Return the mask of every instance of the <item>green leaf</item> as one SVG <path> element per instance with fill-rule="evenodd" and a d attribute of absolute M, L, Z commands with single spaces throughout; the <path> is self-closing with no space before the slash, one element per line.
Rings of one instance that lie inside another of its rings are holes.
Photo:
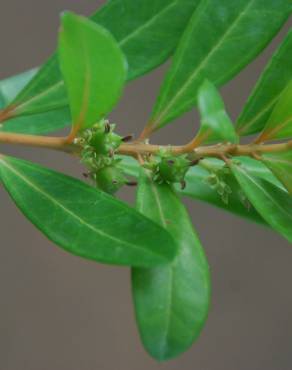
<path fill-rule="evenodd" d="M 6 79 L 0 81 L 0 95 L 3 103 L 0 107 L 1 108 L 3 107 L 13 100 L 18 94 L 28 83 L 36 74 L 38 70 L 39 69 L 33 69 L 22 73 Z"/>
<path fill-rule="evenodd" d="M 86 128 L 91 126 L 97 122 L 112 110 L 119 99 L 124 85 L 127 69 L 127 65 L 123 55 L 118 45 L 111 35 L 106 30 L 84 17 L 79 16 L 66 12 L 62 17 L 62 27 L 59 36 L 59 50 L 60 64 L 69 96 L 70 105 L 73 124 L 79 128 Z"/>
<path fill-rule="evenodd" d="M 0 160 L 0 174 L 2 182 L 16 204 L 28 219 L 53 242 L 73 254 L 100 262 L 122 265 L 131 265 L 145 267 L 154 266 L 168 262 L 174 258 L 176 251 L 176 244 L 168 233 L 127 205 L 104 193 L 93 188 L 78 180 L 25 161 L 9 157 L 2 156 Z"/>
<path fill-rule="evenodd" d="M 13 118 L 6 122 L 0 129 L 0 131 L 9 132 L 21 133 L 26 134 L 46 134 L 55 131 L 64 127 L 64 123 L 71 124 L 71 121 L 69 107 L 61 108 L 57 110 L 45 112 L 45 113 L 34 114 L 33 116 L 21 116 Z"/>
<path fill-rule="evenodd" d="M 13 108 L 13 117 L 36 114 L 62 108 L 66 105 L 68 101 L 66 91 L 62 85 L 62 83 L 55 84 L 44 93 L 42 89 L 43 84 L 46 84 L 48 80 L 58 81 L 60 75 L 59 70 L 54 70 L 54 59 L 51 59 L 45 67 L 42 74 L 37 73 L 32 79 L 30 83 L 20 92 L 9 106 L 9 109 Z"/>
<path fill-rule="evenodd" d="M 290 31 L 278 49 L 274 54 L 266 67 L 254 89 L 237 121 L 236 127 L 239 135 L 250 135 L 261 131 L 263 128 L 280 96 L 292 78 L 292 60 L 291 56 L 292 52 L 292 31 Z"/>
<path fill-rule="evenodd" d="M 285 190 L 285 188 L 282 184 L 266 166 L 265 164 L 258 160 L 254 160 L 253 158 L 241 156 L 237 156 L 239 157 L 235 157 L 235 160 L 240 161 L 241 165 L 242 166 L 250 173 L 254 176 L 262 179 L 282 189 L 283 190 Z"/>
<path fill-rule="evenodd" d="M 199 89 L 198 96 L 198 107 L 201 118 L 201 127 L 197 136 L 197 141 L 207 143 L 205 142 L 223 141 L 235 143 L 239 141 L 231 120 L 226 112 L 224 102 L 216 88 L 209 80 L 205 80 Z"/>
<path fill-rule="evenodd" d="M 281 95 L 271 114 L 271 115 L 262 132 L 256 141 L 261 142 L 278 139 L 292 138 L 292 103 L 291 105 L 292 97 L 292 79 Z"/>
<path fill-rule="evenodd" d="M 139 77 L 162 63 L 172 54 L 187 23 L 200 0 L 138 0 L 113 0 L 108 2 L 91 17 L 93 21 L 107 28 L 114 36 L 129 62 L 129 67 L 127 79 L 129 80 Z M 29 133 L 38 134 L 58 129 L 65 126 L 71 121 L 68 108 L 64 109 L 63 116 L 57 113 L 56 119 L 52 113 L 48 118 L 45 111 L 54 107 L 58 110 L 68 104 L 65 100 L 66 94 L 59 66 L 58 57 L 56 52 L 40 69 L 36 75 L 17 97 L 14 101 L 5 102 L 9 109 L 13 108 L 13 114 L 34 114 L 38 113 L 37 124 L 32 120 L 18 123 L 12 126 L 13 129 L 21 128 L 23 133 L 26 128 Z M 26 124 L 22 129 L 21 123 Z M 9 120 L 5 124 L 9 125 Z"/>
<path fill-rule="evenodd" d="M 156 67 L 165 61 L 173 52 L 191 16 L 201 0 L 113 0 L 108 2 L 102 9 L 92 16 L 92 20 L 108 28 L 115 37 L 127 58 L 129 66 L 128 77 L 129 81 L 142 75 Z"/>
<path fill-rule="evenodd" d="M 154 130 L 164 126 L 170 121 L 193 108 L 195 104 L 198 89 L 204 79 L 207 78 L 218 86 L 228 81 L 257 56 L 275 35 L 291 13 L 291 0 L 241 0 L 233 1 L 231 6 L 230 0 L 206 0 L 201 2 L 193 16 L 181 40 L 171 66 L 163 84 L 149 124 L 149 129 Z"/>
<path fill-rule="evenodd" d="M 292 242 L 292 198 L 290 194 L 270 183 L 254 176 L 249 172 L 243 166 L 237 165 L 231 162 L 230 167 L 235 177 L 249 200 L 262 217 L 270 224 L 273 229 L 277 231 L 289 241 Z"/>
<path fill-rule="evenodd" d="M 267 153 L 262 156 L 263 161 L 266 165 L 282 183 L 292 196 L 292 151 L 289 150 L 285 152 L 273 153 Z"/>
<path fill-rule="evenodd" d="M 173 263 L 152 269 L 133 269 L 132 277 L 133 287 L 133 295 L 139 329 L 144 346 L 153 357 L 159 360 L 165 360 L 175 357 L 189 348 L 200 333 L 205 322 L 208 313 L 210 296 L 210 280 L 208 264 L 200 242 L 193 228 L 186 210 L 178 197 L 168 184 L 159 185 L 152 182 L 148 177 L 143 174 L 139 184 L 137 200 L 137 209 L 142 213 L 164 227 L 173 237 L 179 245 L 179 252 Z"/>
<path fill-rule="evenodd" d="M 64 123 L 69 124 L 71 121 L 69 108 L 67 105 L 66 107 L 51 111 L 35 114 L 33 116 L 27 115 L 19 116 L 9 119 L 0 129 L 0 131 L 24 133 L 29 134 L 44 134 L 64 127 Z M 5 106 L 14 99 L 25 86 L 30 82 L 39 70 L 34 69 L 20 74 L 1 81 L 0 82 L 0 109 Z"/>

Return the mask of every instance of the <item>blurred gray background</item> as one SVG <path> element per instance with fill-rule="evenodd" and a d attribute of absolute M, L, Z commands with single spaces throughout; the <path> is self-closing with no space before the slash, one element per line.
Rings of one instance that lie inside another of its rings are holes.
<path fill-rule="evenodd" d="M 260 227 L 198 202 L 188 201 L 187 205 L 207 253 L 211 268 L 213 285 L 212 306 L 208 322 L 200 338 L 190 351 L 174 361 L 158 364 L 145 353 L 141 345 L 134 320 L 130 291 L 129 269 L 96 264 L 67 254 L 48 241 L 23 217 L 0 187 L 1 221 L 0 280 L 0 370 L 147 370 L 163 369 L 168 370 L 291 370 L 292 366 L 292 299 L 291 292 L 292 270 L 292 248 L 284 239 L 267 229 Z M 105 1 L 87 0 L 2 0 L 0 7 L 0 79 L 4 78 L 42 63 L 55 48 L 58 25 L 58 14 L 63 10 L 68 9 L 88 15 Z M 117 122 L 121 133 L 139 132 L 147 119 L 166 68 L 164 67 L 129 85 L 120 104 L 111 116 Z M 235 118 L 264 65 L 289 27 L 288 23 L 269 48 L 238 77 L 222 90 L 230 113 Z M 21 148 L 2 147 L 1 151 L 27 158 L 79 177 L 82 170 L 79 164 L 64 154 Z M 178 144 L 186 142 L 199 124 L 194 114 L 190 113 L 157 135 L 154 140 L 160 142 Z M 125 199 L 133 202 L 133 192 L 128 190 L 122 194 Z"/>

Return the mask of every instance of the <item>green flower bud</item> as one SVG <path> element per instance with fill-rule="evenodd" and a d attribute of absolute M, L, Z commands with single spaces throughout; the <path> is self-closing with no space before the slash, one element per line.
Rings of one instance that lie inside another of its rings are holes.
<path fill-rule="evenodd" d="M 181 182 L 184 180 L 187 170 L 188 172 L 189 166 L 189 161 L 182 157 L 167 156 L 167 157 L 162 158 L 160 162 L 158 164 L 158 172 L 160 179 L 168 183 L 176 183 Z"/>
<path fill-rule="evenodd" d="M 97 187 L 107 193 L 111 194 L 115 194 L 122 186 L 126 184 L 127 180 L 123 173 L 117 168 L 114 166 L 110 166 L 102 168 L 95 173 L 95 179 Z"/>
<path fill-rule="evenodd" d="M 204 182 L 208 185 L 212 187 L 212 188 L 217 187 L 218 183 L 219 183 L 219 179 L 217 175 L 213 173 L 213 174 L 210 175 L 205 178 Z"/>
<path fill-rule="evenodd" d="M 110 125 L 105 121 L 103 121 L 95 125 L 91 133 L 91 137 L 89 138 L 88 143 L 94 150 L 98 154 L 107 155 L 113 152 L 118 148 L 122 142 L 122 137 L 112 132 L 115 125 Z"/>

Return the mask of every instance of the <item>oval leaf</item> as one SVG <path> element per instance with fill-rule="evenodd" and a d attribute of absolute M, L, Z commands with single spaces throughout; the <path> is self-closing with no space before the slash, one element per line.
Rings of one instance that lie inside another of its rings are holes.
<path fill-rule="evenodd" d="M 262 217 L 270 224 L 273 229 L 277 231 L 289 241 L 292 242 L 292 197 L 287 192 L 264 180 L 254 176 L 250 173 L 242 166 L 231 163 L 230 167 L 235 177 L 249 200 Z"/>
<path fill-rule="evenodd" d="M 201 118 L 201 127 L 196 139 L 198 143 L 204 143 L 217 141 L 230 142 L 234 143 L 239 141 L 231 120 L 225 110 L 224 102 L 216 88 L 209 80 L 205 80 L 199 89 L 198 96 L 198 107 Z"/>
<path fill-rule="evenodd" d="M 194 231 L 187 213 L 180 200 L 168 185 L 156 185 L 146 176 L 142 174 L 137 197 L 137 209 L 142 213 L 167 229 L 179 245 L 179 252 L 173 263 L 153 269 L 133 269 L 132 277 L 133 287 L 133 294 L 138 324 L 142 340 L 147 351 L 155 358 L 159 360 L 165 360 L 176 356 L 189 348 L 200 333 L 205 322 L 209 308 L 210 290 L 210 281 L 208 264 L 198 237 Z"/>
<path fill-rule="evenodd" d="M 126 61 L 116 42 L 110 34 L 106 30 L 84 17 L 77 16 L 71 13 L 65 13 L 62 17 L 62 27 L 59 36 L 59 55 L 61 68 L 64 78 L 68 93 L 73 123 L 79 128 L 85 128 L 91 126 L 110 112 L 120 97 L 126 76 Z"/>
<path fill-rule="evenodd" d="M 281 95 L 268 121 L 265 126 L 263 131 L 256 141 L 257 142 L 263 142 L 276 139 L 283 139 L 292 137 L 292 103 L 291 105 L 292 97 L 292 79 L 286 88 Z"/>
<path fill-rule="evenodd" d="M 264 127 L 274 107 L 282 93 L 292 79 L 292 31 L 290 31 L 278 49 L 274 54 L 261 76 L 245 106 L 237 121 L 236 127 L 239 135 L 250 135 L 261 131 Z"/>
<path fill-rule="evenodd" d="M 202 1 L 193 16 L 182 38 L 172 64 L 163 84 L 148 127 L 152 131 L 165 125 L 170 121 L 189 110 L 195 105 L 198 89 L 204 79 L 207 78 L 219 86 L 232 78 L 252 60 L 257 56 L 273 37 L 291 13 L 291 0 L 237 0 L 231 4 L 229 0 L 207 0 Z"/>
<path fill-rule="evenodd" d="M 28 162 L 9 157 L 2 157 L 0 159 L 0 175 L 5 187 L 17 205 L 28 219 L 51 240 L 64 249 L 76 255 L 100 262 L 112 264 L 142 266 L 146 267 L 158 265 L 172 260 L 176 252 L 176 244 L 167 232 L 125 204 L 100 191 L 89 186 L 78 180 Z"/>

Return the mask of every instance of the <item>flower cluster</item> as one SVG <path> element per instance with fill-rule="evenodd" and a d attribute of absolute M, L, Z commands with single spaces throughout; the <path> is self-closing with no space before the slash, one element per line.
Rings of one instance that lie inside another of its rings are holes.
<path fill-rule="evenodd" d="M 92 127 L 83 131 L 78 138 L 75 139 L 75 144 L 82 146 L 81 161 L 89 170 L 86 176 L 93 180 L 97 187 L 106 192 L 112 194 L 116 193 L 122 186 L 129 182 L 122 172 L 117 166 L 120 160 L 115 157 L 115 153 L 123 141 L 122 137 L 114 133 L 115 125 L 113 124 L 109 124 L 109 120 L 101 120 Z"/>
<path fill-rule="evenodd" d="M 182 190 L 186 185 L 185 177 L 187 172 L 191 166 L 198 163 L 198 160 L 193 161 L 189 159 L 187 155 L 174 156 L 170 150 L 161 150 L 159 154 L 154 157 L 148 162 L 145 163 L 144 166 L 152 171 L 154 181 L 160 183 L 166 183 L 170 184 L 175 183 L 181 183 Z"/>

